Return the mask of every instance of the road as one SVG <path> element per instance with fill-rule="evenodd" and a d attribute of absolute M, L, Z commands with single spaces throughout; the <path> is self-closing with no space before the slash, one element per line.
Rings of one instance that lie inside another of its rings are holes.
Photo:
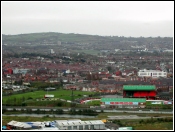
<path fill-rule="evenodd" d="M 147 116 L 149 117 L 142 117 L 135 115 L 129 115 L 125 116 L 108 116 L 108 118 L 106 119 L 114 120 L 118 119 L 116 120 L 121 119 L 142 119 L 155 118 L 162 118 L 173 117 L 171 116 L 166 116 L 154 117 L 150 116 L 152 117 Z"/>
<path fill-rule="evenodd" d="M 103 112 L 118 112 L 122 113 L 120 112 L 133 113 L 150 113 L 165 114 L 173 114 L 173 111 L 161 110 L 157 111 L 147 110 L 142 109 L 144 110 L 127 110 L 129 109 L 123 110 L 115 110 L 117 109 L 110 110 L 104 109 L 98 108 L 100 109 L 96 108 L 91 110 L 95 110 L 97 112 L 101 112 L 103 109 Z M 50 111 L 52 109 L 54 111 L 58 110 L 56 109 L 61 109 L 66 112 L 67 111 L 68 111 L 72 108 L 51 108 L 37 107 L 38 108 L 34 107 L 36 108 L 32 107 L 31 108 L 29 107 L 14 107 L 8 106 L 10 107 L 5 106 L 7 107 L 2 107 L 5 108 L 10 111 L 14 109 L 18 110 L 19 112 L 22 108 L 23 110 L 30 109 L 33 111 L 35 111 L 39 109 L 41 110 Z M 85 109 L 91 109 L 89 108 L 73 108 L 77 111 Z"/>

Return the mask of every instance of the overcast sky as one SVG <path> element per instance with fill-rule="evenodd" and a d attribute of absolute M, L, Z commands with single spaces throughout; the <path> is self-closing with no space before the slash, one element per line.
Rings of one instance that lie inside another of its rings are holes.
<path fill-rule="evenodd" d="M 72 33 L 85 34 L 97 35 L 108 36 L 112 36 L 141 37 L 139 36 L 148 37 L 155 37 L 159 36 L 164 37 L 173 37 L 174 33 L 174 1 L 154 2 L 146 1 L 142 2 L 126 2 L 110 1 L 100 2 L 96 1 L 92 2 L 88 1 L 82 1 L 80 2 L 76 1 L 72 2 L 70 1 L 48 2 L 50 1 L 44 2 L 1 2 L 1 30 L 2 34 L 21 34 L 25 33 L 46 32 Z"/>

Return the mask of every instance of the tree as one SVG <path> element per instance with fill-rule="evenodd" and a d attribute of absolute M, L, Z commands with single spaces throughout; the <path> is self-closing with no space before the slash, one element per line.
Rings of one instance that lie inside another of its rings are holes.
<path fill-rule="evenodd" d="M 63 79 L 60 79 L 60 87 L 63 87 Z"/>
<path fill-rule="evenodd" d="M 57 104 L 57 106 L 62 106 L 63 104 L 63 102 L 59 101 Z"/>
<path fill-rule="evenodd" d="M 64 111 L 61 109 L 57 109 L 56 113 L 59 114 L 63 114 Z"/>
<path fill-rule="evenodd" d="M 107 68 L 109 72 L 112 71 L 112 67 L 111 66 L 107 66 Z"/>
<path fill-rule="evenodd" d="M 37 109 L 36 113 L 39 114 L 40 114 L 40 109 Z"/>
<path fill-rule="evenodd" d="M 143 119 L 138 122 L 141 124 L 144 122 Z"/>

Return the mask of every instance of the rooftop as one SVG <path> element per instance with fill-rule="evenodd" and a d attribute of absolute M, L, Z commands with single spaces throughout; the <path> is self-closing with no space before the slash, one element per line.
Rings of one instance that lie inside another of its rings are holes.
<path fill-rule="evenodd" d="M 155 85 L 124 85 L 123 88 L 123 90 L 155 90 L 155 88 L 156 90 Z"/>

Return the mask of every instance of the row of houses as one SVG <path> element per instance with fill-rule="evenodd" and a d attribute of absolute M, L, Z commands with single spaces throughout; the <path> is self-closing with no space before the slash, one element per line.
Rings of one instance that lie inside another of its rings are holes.
<path fill-rule="evenodd" d="M 113 79 L 123 80 L 127 81 L 128 76 L 129 76 L 134 80 L 141 79 L 144 77 L 148 77 L 157 78 L 162 77 L 167 78 L 167 72 L 155 70 L 140 70 L 138 71 L 138 75 L 134 73 L 129 73 L 126 77 L 126 73 L 124 77 L 122 72 L 121 74 L 121 71 L 118 71 L 114 73 L 104 72 L 93 72 L 88 71 L 84 72 L 79 71 L 79 73 L 66 73 L 63 71 L 57 71 L 57 73 L 49 74 L 46 72 L 47 73 L 38 74 L 34 73 L 30 70 L 24 69 L 26 70 L 18 70 L 21 72 L 17 74 L 3 74 L 3 81 L 6 80 L 13 80 L 16 78 L 21 79 L 24 81 L 22 82 L 39 81 L 58 82 L 59 82 L 61 78 L 64 82 L 69 82 L 74 83 L 78 81 L 79 80 L 83 80 L 85 79 L 90 80 Z M 14 71 L 11 69 L 7 69 L 11 72 Z"/>
<path fill-rule="evenodd" d="M 119 76 L 117 77 L 107 78 L 100 80 L 85 80 L 85 78 L 80 78 L 82 77 L 77 75 L 76 77 L 71 77 L 70 79 L 70 76 L 66 77 L 58 77 L 47 79 L 50 77 L 47 77 L 45 81 L 52 80 L 53 82 L 60 83 L 61 79 L 63 81 L 64 85 L 64 89 L 68 89 L 67 90 L 71 89 L 85 91 L 93 91 L 105 93 L 117 93 L 117 92 L 121 93 L 123 85 L 155 85 L 157 90 L 161 92 L 164 91 L 172 91 L 173 85 L 173 79 L 171 78 L 157 78 L 139 77 L 134 76 L 128 77 L 123 77 Z M 14 78 L 10 78 L 5 81 L 3 79 L 3 83 L 9 81 L 10 84 L 12 79 Z M 29 83 L 23 82 L 23 84 L 31 84 Z M 36 77 L 35 79 L 37 80 Z"/>
<path fill-rule="evenodd" d="M 132 85 L 136 84 L 149 85 L 149 84 L 156 85 L 156 88 L 164 90 L 167 88 L 171 89 L 172 85 L 172 81 L 168 82 L 167 80 L 172 80 L 172 78 L 167 78 L 168 73 L 172 72 L 171 64 L 170 66 L 167 62 L 165 66 L 169 66 L 169 72 L 161 71 L 162 65 L 160 62 L 163 58 L 158 56 L 157 57 L 145 56 L 144 59 L 139 57 L 133 57 L 121 55 L 114 57 L 110 56 L 99 58 L 95 62 L 93 59 L 85 58 L 86 62 L 82 63 L 78 62 L 72 62 L 68 64 L 63 63 L 61 59 L 59 58 L 50 59 L 41 57 L 25 58 L 6 58 L 2 60 L 2 82 L 5 83 L 14 84 L 14 82 L 21 82 L 24 84 L 28 84 L 33 81 L 38 81 L 54 83 L 63 83 L 65 89 L 73 89 L 85 91 L 95 91 L 107 93 L 112 93 L 121 92 L 122 88 L 122 85 L 127 84 Z M 155 70 L 153 71 L 140 70 L 141 67 L 146 68 L 150 65 L 152 67 L 148 67 Z M 110 63 L 114 61 L 116 63 Z M 169 61 L 171 62 L 171 58 Z"/>

